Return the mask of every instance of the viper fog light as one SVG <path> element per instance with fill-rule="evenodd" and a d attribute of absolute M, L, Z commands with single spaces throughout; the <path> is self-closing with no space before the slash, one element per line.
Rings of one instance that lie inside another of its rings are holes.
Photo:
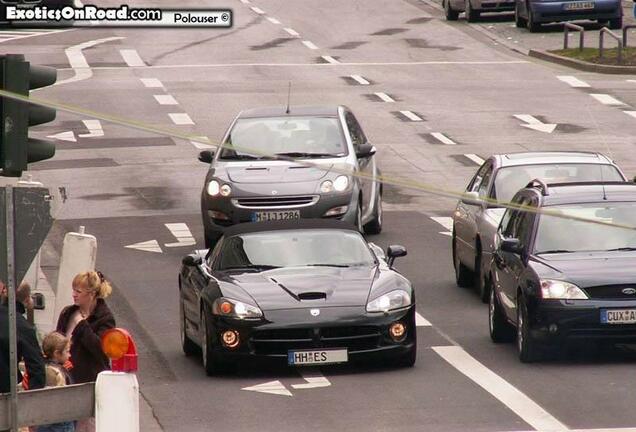
<path fill-rule="evenodd" d="M 346 213 L 348 210 L 348 206 L 344 205 L 346 206 L 340 206 L 332 208 L 325 213 L 323 217 L 339 216 Z"/>
<path fill-rule="evenodd" d="M 220 220 L 230 220 L 229 216 L 228 216 L 224 213 L 220 211 L 214 211 L 212 210 L 207 212 L 210 218 Z"/>
<path fill-rule="evenodd" d="M 222 339 L 223 345 L 229 348 L 236 348 L 239 344 L 240 341 L 238 332 L 234 330 L 227 330 L 222 333 Z"/>
<path fill-rule="evenodd" d="M 391 324 L 389 328 L 389 333 L 392 339 L 397 342 L 403 340 L 406 334 L 406 326 L 401 322 L 396 322 L 392 324 Z"/>

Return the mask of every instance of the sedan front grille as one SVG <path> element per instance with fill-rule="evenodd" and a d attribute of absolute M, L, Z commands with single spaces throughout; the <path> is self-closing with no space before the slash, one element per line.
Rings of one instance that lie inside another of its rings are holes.
<path fill-rule="evenodd" d="M 245 198 L 238 198 L 232 199 L 232 203 L 237 207 L 250 209 L 291 208 L 306 207 L 314 204 L 318 201 L 319 197 L 318 195 L 306 195 L 302 196 L 259 197 Z"/>
<path fill-rule="evenodd" d="M 609 285 L 589 287 L 585 288 L 586 291 L 591 299 L 609 299 L 632 300 L 636 300 L 636 283 L 632 284 L 625 284 Z M 627 293 L 623 292 L 624 289 Z"/>

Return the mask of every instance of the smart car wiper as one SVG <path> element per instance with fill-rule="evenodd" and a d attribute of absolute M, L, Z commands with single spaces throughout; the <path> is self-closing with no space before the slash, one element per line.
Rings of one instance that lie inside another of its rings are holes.
<path fill-rule="evenodd" d="M 535 252 L 535 255 L 545 254 L 556 253 L 573 253 L 577 251 L 566 250 L 564 249 L 555 249 L 553 250 L 549 250 L 537 252 Z"/>
<path fill-rule="evenodd" d="M 280 266 L 266 265 L 239 265 L 235 266 L 231 266 L 220 269 L 221 271 L 234 270 L 248 270 L 263 271 L 280 268 Z"/>
<path fill-rule="evenodd" d="M 636 251 L 636 247 L 618 247 L 620 248 L 607 249 L 604 251 Z"/>
<path fill-rule="evenodd" d="M 275 153 L 276 156 L 299 157 L 315 158 L 326 157 L 339 157 L 343 154 L 323 153 L 301 152 L 283 152 L 281 153 Z"/>

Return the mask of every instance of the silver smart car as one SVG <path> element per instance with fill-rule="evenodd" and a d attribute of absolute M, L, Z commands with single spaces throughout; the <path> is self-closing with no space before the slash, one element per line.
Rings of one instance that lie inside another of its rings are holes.
<path fill-rule="evenodd" d="M 260 108 L 243 111 L 235 118 L 225 135 L 220 149 L 216 152 L 205 150 L 199 154 L 199 160 L 210 165 L 201 194 L 201 205 L 206 248 L 214 245 L 226 227 L 242 222 L 312 218 L 332 218 L 344 220 L 356 225 L 360 231 L 372 234 L 379 233 L 382 228 L 382 186 L 378 179 L 379 170 L 376 164 L 375 147 L 369 143 L 353 113 L 345 106 L 300 106 L 291 108 L 279 107 Z"/>

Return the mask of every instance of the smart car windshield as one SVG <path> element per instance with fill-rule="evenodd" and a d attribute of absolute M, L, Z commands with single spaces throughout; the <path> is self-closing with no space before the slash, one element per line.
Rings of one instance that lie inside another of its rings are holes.
<path fill-rule="evenodd" d="M 345 156 L 347 151 L 337 118 L 317 117 L 276 117 L 274 118 L 257 118 L 239 119 L 233 127 L 220 155 L 220 159 L 239 159 L 248 156 L 260 157 L 264 156 L 279 155 L 296 158 L 313 158 Z"/>
<path fill-rule="evenodd" d="M 331 266 L 335 267 L 372 266 L 375 262 L 360 233 L 326 229 L 317 229 L 308 231 L 288 230 L 243 234 L 232 237 L 224 241 L 221 252 L 215 266 L 219 270 L 224 270 L 236 268 L 251 268 L 264 269 L 281 267 L 304 266 Z"/>
<path fill-rule="evenodd" d="M 624 180 L 620 173 L 614 166 L 606 164 L 541 164 L 539 165 L 525 165 L 506 167 L 499 170 L 495 179 L 494 198 L 503 202 L 510 202 L 517 191 L 526 186 L 528 182 L 536 178 L 542 179 L 545 183 L 564 183 L 594 181 L 622 181 Z"/>
<path fill-rule="evenodd" d="M 563 218 L 544 214 L 540 217 L 534 250 L 536 254 L 554 251 L 568 252 L 591 251 L 624 250 L 636 249 L 636 230 L 625 228 L 619 226 L 636 227 L 636 202 L 614 202 L 612 203 L 599 203 L 571 206 L 548 207 L 549 211 L 568 216 L 589 219 L 608 224 L 604 225 Z M 620 226 L 608 225 L 613 224 Z"/>

